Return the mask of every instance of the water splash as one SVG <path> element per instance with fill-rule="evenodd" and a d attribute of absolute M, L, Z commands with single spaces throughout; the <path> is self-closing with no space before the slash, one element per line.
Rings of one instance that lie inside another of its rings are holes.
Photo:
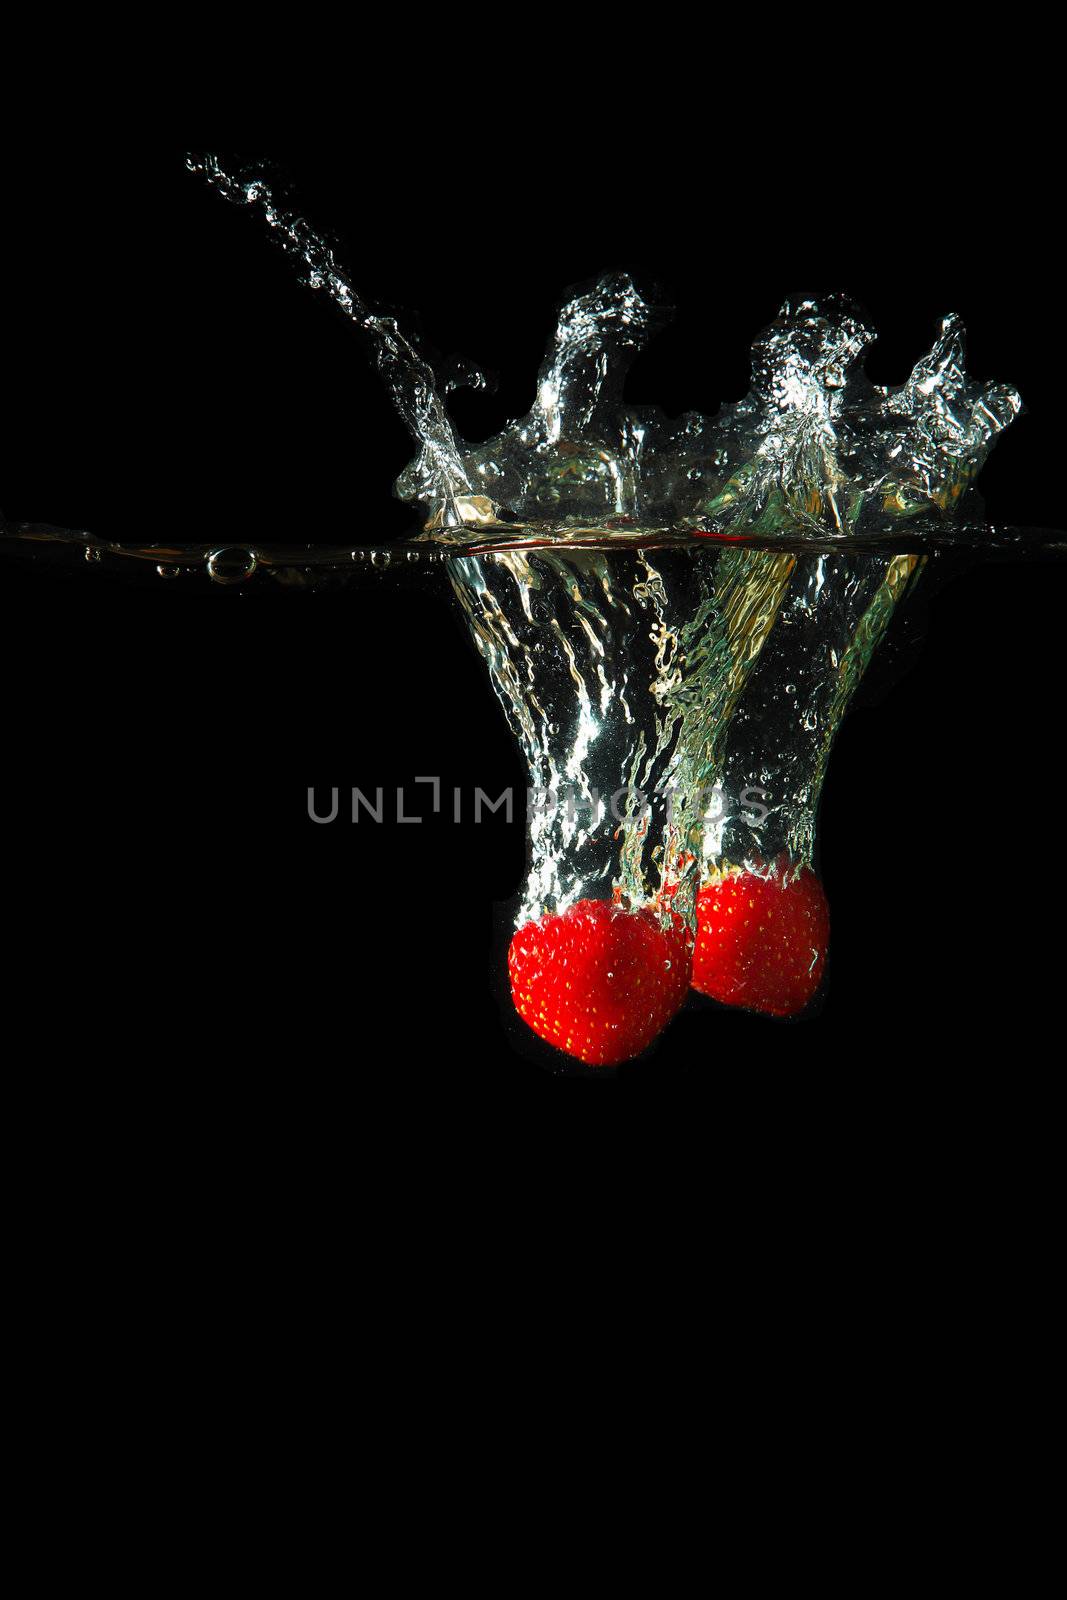
<path fill-rule="evenodd" d="M 373 340 L 380 369 L 419 452 L 396 485 L 398 496 L 420 507 L 430 534 L 463 540 L 470 526 L 523 525 L 559 533 L 576 526 L 665 528 L 756 535 L 857 535 L 891 531 L 910 518 L 954 516 L 995 439 L 1022 409 L 1020 395 L 1008 385 L 978 383 L 963 368 L 963 323 L 948 315 L 931 350 L 899 387 L 874 386 L 863 371 L 862 358 L 876 337 L 857 307 L 843 295 L 783 304 L 776 321 L 753 342 L 750 392 L 711 418 L 693 412 L 674 422 L 654 408 L 626 406 L 622 386 L 632 358 L 671 314 L 645 300 L 627 274 L 610 274 L 562 305 L 530 411 L 485 444 L 471 446 L 458 438 L 446 411 L 446 387 L 395 320 L 367 307 L 324 238 L 278 199 L 262 168 L 229 168 L 214 154 L 187 162 L 229 200 L 255 208 L 311 286 L 326 291 L 350 320 Z"/>
<path fill-rule="evenodd" d="M 861 356 L 876 338 L 855 306 L 843 297 L 783 305 L 776 322 L 754 341 L 751 392 L 709 424 L 709 435 L 725 468 L 726 480 L 699 510 L 716 529 L 770 532 L 784 528 L 840 535 L 891 529 L 919 513 L 953 514 L 998 435 L 1021 410 L 1021 396 L 1010 386 L 978 383 L 963 370 L 963 327 L 957 316 L 946 317 L 932 351 L 920 360 L 905 383 L 896 388 L 873 386 L 862 369 Z"/>
<path fill-rule="evenodd" d="M 253 208 L 259 213 L 280 248 L 298 264 L 305 282 L 311 287 L 326 292 L 350 321 L 373 341 L 379 368 L 397 409 L 420 449 L 410 471 L 417 498 L 432 501 L 445 525 L 463 521 L 457 504 L 470 494 L 470 484 L 437 381 L 428 362 L 390 316 L 381 315 L 366 304 L 338 262 L 332 246 L 301 216 L 277 199 L 275 190 L 262 167 L 229 168 L 215 154 L 187 157 L 188 170 L 202 175 L 227 200 Z M 472 368 L 462 381 L 479 382 Z"/>
<path fill-rule="evenodd" d="M 529 414 L 483 445 L 466 448 L 462 462 L 474 490 L 479 520 L 565 525 L 608 519 L 641 520 L 644 498 L 641 477 L 646 425 L 639 413 L 626 411 L 622 402 L 623 383 L 634 356 L 671 313 L 644 302 L 628 274 L 613 274 L 602 278 L 592 290 L 571 299 L 561 308 L 555 333 L 538 377 L 534 403 Z M 426 495 L 417 473 L 409 469 L 397 482 L 399 498 L 423 503 L 431 530 L 441 524 L 440 512 Z"/>
<path fill-rule="evenodd" d="M 465 471 L 492 509 L 486 519 L 563 529 L 584 522 L 617 523 L 749 535 L 853 536 L 891 531 L 916 515 L 953 516 L 999 432 L 1020 412 L 1022 399 L 1010 386 L 978 383 L 963 370 L 963 327 L 957 317 L 946 317 L 934 347 L 899 388 L 873 386 L 862 370 L 861 358 L 875 338 L 856 307 L 842 296 L 784 305 L 777 319 L 753 344 L 751 388 L 745 398 L 709 418 L 693 412 L 674 423 L 654 408 L 629 408 L 622 403 L 622 382 L 633 354 L 669 313 L 645 303 L 628 277 L 613 275 L 563 306 L 530 413 L 494 439 L 463 454 Z M 416 475 L 404 474 L 397 487 L 402 498 L 422 499 Z"/>

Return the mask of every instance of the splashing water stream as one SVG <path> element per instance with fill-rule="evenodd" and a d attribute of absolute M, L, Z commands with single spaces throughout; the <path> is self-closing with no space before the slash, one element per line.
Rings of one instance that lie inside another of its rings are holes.
<path fill-rule="evenodd" d="M 419 496 L 428 495 L 439 506 L 443 522 L 461 521 L 456 502 L 470 493 L 470 485 L 449 418 L 431 368 L 392 318 L 378 314 L 366 305 L 336 259 L 333 247 L 298 214 L 280 204 L 262 171 L 233 172 L 224 167 L 216 155 L 188 158 L 189 171 L 202 174 L 225 199 L 257 210 L 280 248 L 297 263 L 308 286 L 325 291 L 347 318 L 373 341 L 379 368 L 398 411 L 419 447 L 419 454 L 410 471 Z"/>

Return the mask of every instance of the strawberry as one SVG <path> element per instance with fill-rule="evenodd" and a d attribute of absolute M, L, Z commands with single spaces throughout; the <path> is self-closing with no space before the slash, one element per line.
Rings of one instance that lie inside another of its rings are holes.
<path fill-rule="evenodd" d="M 691 975 L 692 938 L 682 919 L 675 914 L 664 927 L 650 905 L 633 911 L 607 901 L 581 900 L 560 915 L 546 915 L 521 927 L 512 938 L 508 959 L 512 995 L 517 1010 L 534 1032 L 551 1044 L 591 1065 L 614 1065 L 641 1053 L 670 1021 L 685 1000 Z"/>
<path fill-rule="evenodd" d="M 829 907 L 819 878 L 807 867 L 788 877 L 784 860 L 772 872 L 728 870 L 700 890 L 697 897 L 697 933 L 692 982 L 695 989 L 723 1003 L 782 1017 L 803 1011 L 820 986 L 829 939 Z"/>

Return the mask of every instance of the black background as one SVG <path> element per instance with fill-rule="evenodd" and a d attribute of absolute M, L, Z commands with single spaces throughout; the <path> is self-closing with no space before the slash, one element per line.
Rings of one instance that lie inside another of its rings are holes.
<path fill-rule="evenodd" d="M 888 646 L 838 740 L 821 809 L 821 868 L 835 920 L 830 983 L 817 1016 L 782 1025 L 692 1002 L 647 1059 L 599 1078 L 570 1075 L 510 1018 L 501 986 L 507 905 L 523 873 L 523 820 L 381 828 L 308 822 L 307 787 L 390 788 L 424 774 L 493 794 L 523 778 L 499 709 L 442 589 L 382 585 L 335 594 L 281 592 L 261 576 L 237 590 L 189 580 L 135 584 L 91 568 L 47 576 L 4 562 L 0 574 L 5 713 L 8 1007 L 49 1057 L 70 1068 L 104 1055 L 159 1077 L 179 1065 L 188 1083 L 225 1082 L 234 1098 L 314 1107 L 449 1104 L 510 1119 L 544 1094 L 667 1089 L 716 1113 L 787 1119 L 801 1105 L 862 1124 L 968 1126 L 973 1105 L 1027 1104 L 1042 1092 L 1043 1029 L 1058 1022 L 1062 937 L 1044 918 L 1060 894 L 1061 564 L 974 564 L 927 601 L 924 638 Z M 744 125 L 700 143 L 653 117 L 634 141 L 614 127 L 561 151 L 538 139 L 528 117 L 522 129 L 453 127 L 433 160 L 411 149 L 396 121 L 302 147 L 253 141 L 243 151 L 280 160 L 307 215 L 334 233 L 354 278 L 371 302 L 402 309 L 440 358 L 464 353 L 500 379 L 494 393 L 457 393 L 452 412 L 468 437 L 485 437 L 526 407 L 561 292 L 609 267 L 627 267 L 679 306 L 674 325 L 634 364 L 631 399 L 710 411 L 746 389 L 748 342 L 787 295 L 841 288 L 857 296 L 881 333 L 867 367 L 877 381 L 900 382 L 950 309 L 968 324 L 970 371 L 1018 385 L 1029 410 L 996 448 L 981 482 L 989 514 L 1017 524 L 1062 525 L 1063 333 L 1046 130 L 1023 128 L 1012 164 L 962 163 L 925 127 L 914 145 L 849 146 L 853 163 L 748 143 Z M 7 518 L 86 528 L 105 540 L 379 542 L 411 531 L 410 513 L 389 492 L 411 449 L 364 348 L 323 298 L 302 287 L 255 221 L 185 173 L 180 143 L 95 139 L 91 127 L 58 146 L 23 137 L 5 168 L 0 501 Z"/>

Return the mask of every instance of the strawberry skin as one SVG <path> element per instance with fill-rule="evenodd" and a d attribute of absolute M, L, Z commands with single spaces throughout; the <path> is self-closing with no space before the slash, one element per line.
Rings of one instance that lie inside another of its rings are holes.
<path fill-rule="evenodd" d="M 682 919 L 677 916 L 664 928 L 651 906 L 631 911 L 605 901 L 582 900 L 560 915 L 548 915 L 524 925 L 513 935 L 508 958 L 512 997 L 520 1015 L 541 1039 L 589 1064 L 611 1066 L 640 1054 L 664 1028 L 684 1002 L 691 977 L 692 939 Z"/>
<path fill-rule="evenodd" d="M 806 867 L 787 881 L 780 863 L 773 873 L 728 872 L 702 888 L 697 895 L 697 938 L 693 964 L 692 987 L 720 1002 L 781 1017 L 794 1015 L 805 1009 L 821 985 L 829 939 L 829 907 L 819 878 Z"/>

